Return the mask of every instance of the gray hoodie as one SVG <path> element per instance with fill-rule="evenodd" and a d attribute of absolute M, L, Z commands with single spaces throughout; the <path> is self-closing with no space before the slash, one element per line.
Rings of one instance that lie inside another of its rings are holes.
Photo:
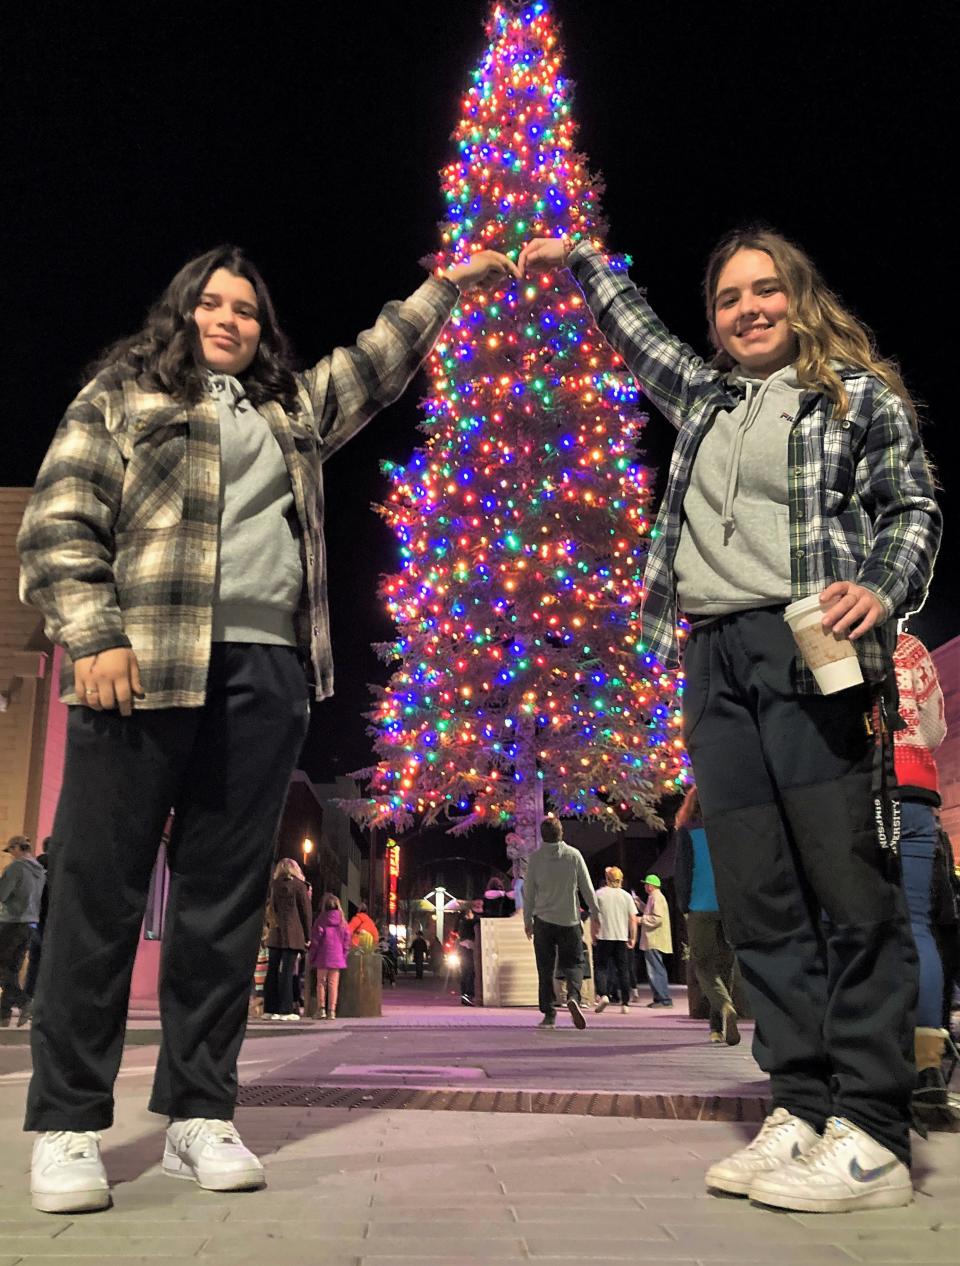
<path fill-rule="evenodd" d="M 591 917 L 599 920 L 599 910 L 593 885 L 581 853 L 561 840 L 556 843 L 542 843 L 540 847 L 529 859 L 525 881 L 523 904 L 524 923 L 527 930 L 532 930 L 534 918 L 561 926 L 579 925 L 580 917 L 577 895 L 578 889 L 588 907 Z"/>
<path fill-rule="evenodd" d="M 38 923 L 40 915 L 40 899 L 46 880 L 45 870 L 33 856 L 24 855 L 11 862 L 0 876 L 0 923 Z"/>
<path fill-rule="evenodd" d="M 763 379 L 750 378 L 739 368 L 728 377 L 745 388 L 745 398 L 735 410 L 719 413 L 698 448 L 683 506 L 684 518 L 674 564 L 679 608 L 688 615 L 715 615 L 791 601 L 788 463 L 788 440 L 803 392 L 792 364 Z"/>

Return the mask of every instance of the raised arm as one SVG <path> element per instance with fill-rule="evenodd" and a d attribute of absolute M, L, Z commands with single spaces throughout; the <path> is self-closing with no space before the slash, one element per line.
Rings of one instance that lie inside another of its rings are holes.
<path fill-rule="evenodd" d="M 675 427 L 682 425 L 691 401 L 699 388 L 718 376 L 693 350 L 668 331 L 626 272 L 614 270 L 600 252 L 584 241 L 568 251 L 566 239 L 542 237 L 529 243 L 521 253 L 519 263 L 522 271 L 537 271 L 564 266 L 568 267 L 583 294 L 600 330 L 648 395 Z"/>
<path fill-rule="evenodd" d="M 299 377 L 318 421 L 322 460 L 326 460 L 383 408 L 398 399 L 433 346 L 462 291 L 468 291 L 502 276 L 519 274 L 514 262 L 494 251 L 480 251 L 468 263 L 451 268 L 442 276 L 429 277 L 406 301 L 389 301 L 372 327 L 360 334 L 354 347 L 338 348 Z"/>

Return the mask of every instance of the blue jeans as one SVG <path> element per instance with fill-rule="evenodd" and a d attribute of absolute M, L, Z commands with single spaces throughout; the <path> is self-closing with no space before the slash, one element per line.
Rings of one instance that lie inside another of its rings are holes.
<path fill-rule="evenodd" d="M 931 894 L 933 863 L 936 847 L 936 823 L 932 806 L 918 802 L 904 801 L 902 807 L 901 859 L 903 887 L 907 902 L 911 927 L 919 958 L 920 975 L 916 1022 L 919 1027 L 941 1027 L 943 1022 L 943 998 L 944 986 L 942 965 L 931 922 Z"/>
<path fill-rule="evenodd" d="M 653 994 L 653 1000 L 659 1002 L 671 1002 L 667 973 L 661 951 L 653 949 L 647 949 L 643 951 L 646 964 L 648 978 Z"/>

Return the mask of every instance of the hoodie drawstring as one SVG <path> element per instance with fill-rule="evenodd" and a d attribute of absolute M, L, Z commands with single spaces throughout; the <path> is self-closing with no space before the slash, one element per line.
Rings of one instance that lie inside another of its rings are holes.
<path fill-rule="evenodd" d="M 727 470 L 723 503 L 721 513 L 721 523 L 728 534 L 733 529 L 735 522 L 733 510 L 733 504 L 746 432 L 756 419 L 760 412 L 765 394 L 774 381 L 774 376 L 769 376 L 760 386 L 754 396 L 754 385 L 748 381 L 745 385 L 746 393 L 744 414 L 731 447 Z"/>

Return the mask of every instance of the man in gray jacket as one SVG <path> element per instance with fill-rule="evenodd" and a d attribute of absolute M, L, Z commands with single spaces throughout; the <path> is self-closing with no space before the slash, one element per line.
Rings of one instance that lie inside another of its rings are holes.
<path fill-rule="evenodd" d="M 13 859 L 0 876 L 0 1026 L 9 1026 L 13 1005 L 22 1009 L 30 1000 L 19 984 L 19 974 L 31 933 L 40 916 L 40 900 L 46 878 L 43 868 L 34 857 L 31 843 L 25 836 L 13 836 L 4 850 Z"/>
<path fill-rule="evenodd" d="M 567 1004 L 575 1026 L 584 1030 L 586 1023 L 581 1006 L 581 990 L 583 975 L 583 949 L 578 890 L 588 907 L 595 931 L 599 929 L 599 909 L 591 880 L 581 853 L 564 842 L 560 820 L 550 816 L 540 822 L 541 846 L 530 858 L 525 883 L 523 912 L 526 934 L 534 943 L 539 985 L 539 1008 L 544 1016 L 538 1027 L 554 1027 L 556 1012 L 553 980 L 555 963 L 567 984 Z"/>

